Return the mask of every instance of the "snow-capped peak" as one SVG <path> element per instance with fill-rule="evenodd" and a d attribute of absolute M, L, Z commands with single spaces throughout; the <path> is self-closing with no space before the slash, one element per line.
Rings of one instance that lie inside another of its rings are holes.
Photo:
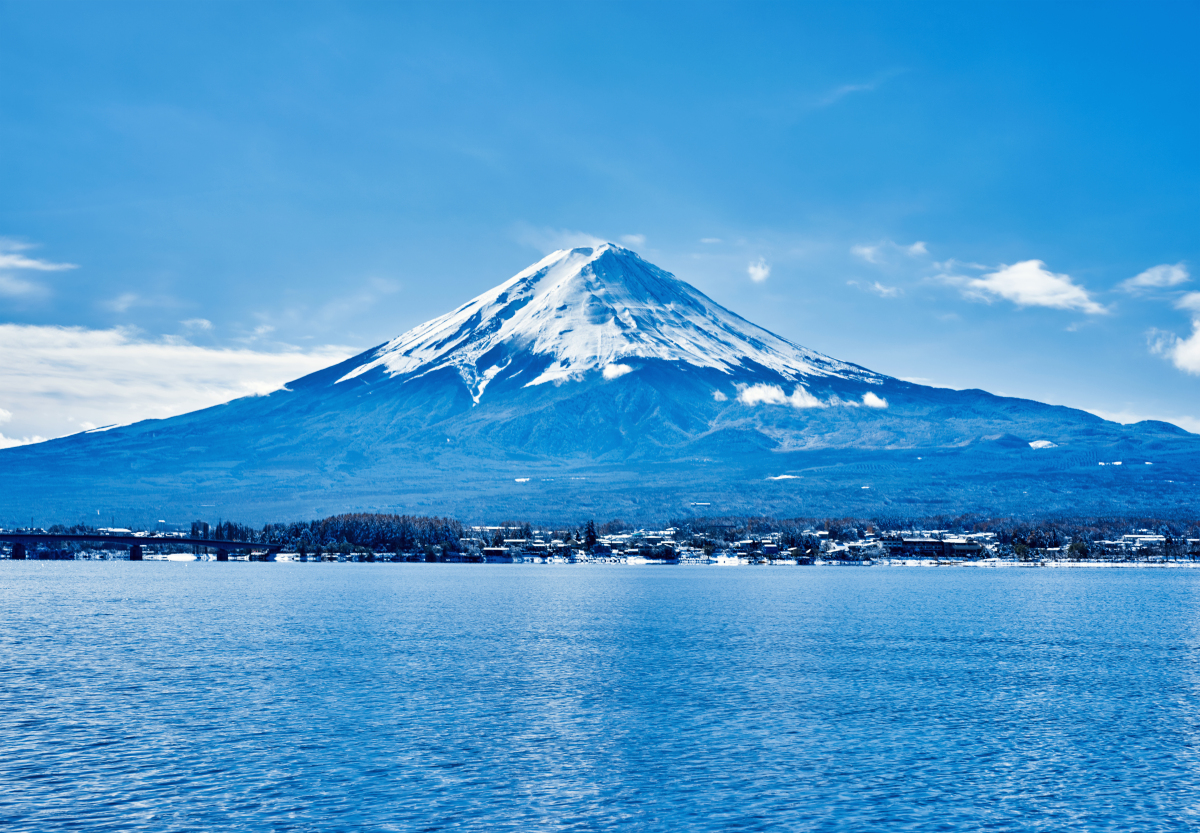
<path fill-rule="evenodd" d="M 804 376 L 832 376 L 868 381 L 882 380 L 880 376 L 788 342 L 725 309 L 687 283 L 645 261 L 633 252 L 608 242 L 599 246 L 557 251 L 457 309 L 414 328 L 376 350 L 366 362 L 340 378 L 339 383 L 380 367 L 393 376 L 414 378 L 447 366 L 456 368 L 477 403 L 488 384 L 507 368 L 516 354 L 525 353 L 547 358 L 550 363 L 524 386 L 577 379 L 595 371 L 612 380 L 634 369 L 629 361 L 657 359 L 732 373 L 754 363 L 794 380 Z"/>

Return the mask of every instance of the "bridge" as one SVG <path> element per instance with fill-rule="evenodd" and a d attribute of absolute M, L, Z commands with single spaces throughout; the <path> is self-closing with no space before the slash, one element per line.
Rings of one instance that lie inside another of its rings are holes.
<path fill-rule="evenodd" d="M 217 561 L 229 561 L 229 551 L 251 549 L 265 549 L 268 554 L 274 554 L 282 550 L 282 545 L 258 544 L 237 541 L 157 536 L 57 533 L 0 532 L 0 543 L 12 543 L 11 559 L 26 560 L 29 547 L 36 549 L 39 544 L 55 545 L 65 543 L 96 543 L 129 547 L 129 561 L 143 561 L 143 546 L 164 544 L 203 547 L 216 550 Z"/>

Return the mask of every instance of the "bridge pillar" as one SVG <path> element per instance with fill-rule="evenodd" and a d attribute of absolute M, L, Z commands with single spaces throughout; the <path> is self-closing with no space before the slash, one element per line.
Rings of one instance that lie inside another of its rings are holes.
<path fill-rule="evenodd" d="M 130 561 L 143 561 L 143 550 L 141 545 L 133 545 L 130 547 L 129 558 Z"/>
<path fill-rule="evenodd" d="M 217 549 L 217 561 L 221 562 L 225 562 L 229 561 L 229 554 L 227 550 L 223 549 Z"/>
<path fill-rule="evenodd" d="M 26 560 L 26 546 L 22 543 L 14 543 L 12 547 L 11 558 L 14 560 Z"/>

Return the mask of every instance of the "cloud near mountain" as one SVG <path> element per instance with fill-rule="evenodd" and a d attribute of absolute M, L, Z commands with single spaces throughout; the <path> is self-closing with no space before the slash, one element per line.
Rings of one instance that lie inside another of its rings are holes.
<path fill-rule="evenodd" d="M 101 330 L 73 327 L 0 324 L 0 407 L 10 414 L 0 446 L 18 445 L 106 425 L 173 416 L 245 396 L 266 394 L 281 387 L 284 383 L 347 357 L 352 351 L 345 347 L 329 346 L 286 352 L 208 348 L 176 337 L 145 339 L 132 330 L 120 328 Z"/>

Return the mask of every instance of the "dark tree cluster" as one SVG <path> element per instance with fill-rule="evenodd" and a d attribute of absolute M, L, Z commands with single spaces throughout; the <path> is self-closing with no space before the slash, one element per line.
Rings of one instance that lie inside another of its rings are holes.
<path fill-rule="evenodd" d="M 307 522 L 268 523 L 260 530 L 230 521 L 223 521 L 210 528 L 208 524 L 198 521 L 192 524 L 192 536 L 219 540 L 276 545 L 300 551 L 315 551 L 319 549 L 332 549 L 347 545 L 385 552 L 410 552 L 438 546 L 445 552 L 460 551 L 464 528 L 459 521 L 450 518 L 368 513 L 350 513 Z"/>

